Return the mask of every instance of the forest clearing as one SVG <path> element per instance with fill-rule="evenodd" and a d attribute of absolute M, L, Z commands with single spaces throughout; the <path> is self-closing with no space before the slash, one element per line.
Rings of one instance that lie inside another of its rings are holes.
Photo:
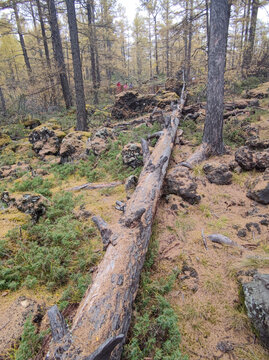
<path fill-rule="evenodd" d="M 227 0 L 172 2 L 168 0 L 141 2 L 134 20 L 130 37 L 123 10 L 116 2 L 67 0 L 63 3 L 52 0 L 18 2 L 11 0 L 1 2 L 0 33 L 0 352 L 0 360 L 70 359 L 75 360 L 189 360 L 206 359 L 267 360 L 269 355 L 269 132 L 268 25 L 258 18 L 258 10 L 266 5 L 266 1 L 235 2 L 231 5 Z"/>

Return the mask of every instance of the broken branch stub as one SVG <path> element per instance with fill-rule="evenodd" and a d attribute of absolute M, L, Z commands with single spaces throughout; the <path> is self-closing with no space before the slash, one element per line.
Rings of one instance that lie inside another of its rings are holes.
<path fill-rule="evenodd" d="M 94 221 L 101 233 L 103 240 L 108 241 L 107 249 L 103 259 L 99 265 L 94 281 L 85 294 L 76 313 L 71 330 L 72 342 L 68 350 L 64 351 L 61 359 L 84 360 L 92 358 L 96 351 L 110 339 L 114 339 L 123 334 L 125 339 L 130 324 L 133 304 L 138 289 L 141 270 L 142 270 L 151 234 L 151 229 L 158 201 L 175 139 L 183 104 L 174 112 L 156 145 L 152 153 L 146 161 L 139 178 L 138 184 L 133 194 L 126 204 L 125 212 L 119 221 L 110 227 L 99 217 L 93 217 Z M 117 345 L 108 359 L 113 360 L 120 360 L 122 349 L 122 343 Z M 49 354 L 54 354 L 57 349 L 52 343 Z"/>

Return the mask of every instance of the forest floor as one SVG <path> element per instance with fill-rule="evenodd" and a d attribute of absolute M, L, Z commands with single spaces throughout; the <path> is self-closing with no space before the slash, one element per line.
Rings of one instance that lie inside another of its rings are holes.
<path fill-rule="evenodd" d="M 203 170 L 204 163 L 230 164 L 234 159 L 240 128 L 239 124 L 248 118 L 252 127 L 257 128 L 261 139 L 269 139 L 269 98 L 260 100 L 260 109 L 253 114 L 249 113 L 237 117 L 236 133 L 233 137 L 229 134 L 231 127 L 226 128 L 226 136 L 229 143 L 229 153 L 221 157 L 212 158 L 194 168 L 192 172 L 201 200 L 199 204 L 191 205 L 175 194 L 164 196 L 160 199 L 154 223 L 150 252 L 141 282 L 127 345 L 123 356 L 125 360 L 155 360 L 162 359 L 155 354 L 155 347 L 161 347 L 159 337 L 150 350 L 140 347 L 138 356 L 132 351 L 135 338 L 150 344 L 150 337 L 154 338 L 154 331 L 143 331 L 142 318 L 153 324 L 154 318 L 151 308 L 157 305 L 154 296 L 161 294 L 176 318 L 176 326 L 181 336 L 179 348 L 190 360 L 209 359 L 269 360 L 269 353 L 262 346 L 254 333 L 243 304 L 241 282 L 247 281 L 246 270 L 257 270 L 263 273 L 269 273 L 269 237 L 268 226 L 259 224 L 263 215 L 268 215 L 268 206 L 250 200 L 246 195 L 250 184 L 262 174 L 255 170 L 233 173 L 232 185 L 216 185 L 208 181 Z M 72 321 L 72 313 L 91 281 L 98 263 L 103 255 L 102 242 L 91 220 L 92 214 L 101 216 L 110 224 L 120 219 L 121 212 L 114 209 L 116 200 L 126 201 L 125 185 L 95 190 L 65 191 L 88 182 L 100 183 L 125 179 L 130 175 L 138 175 L 141 168 L 132 169 L 123 165 L 120 153 L 128 142 L 139 142 L 140 137 L 158 130 L 158 126 L 148 127 L 139 124 L 136 128 L 121 132 L 112 140 L 103 155 L 91 156 L 88 161 L 60 164 L 52 156 L 43 161 L 34 154 L 27 138 L 23 138 L 2 149 L 2 167 L 19 163 L 30 165 L 31 169 L 17 171 L 17 176 L 2 177 L 1 192 L 6 191 L 16 199 L 26 193 L 43 195 L 48 201 L 46 213 L 36 223 L 31 216 L 20 211 L 14 206 L 7 206 L 1 202 L 0 221 L 0 359 L 17 359 L 20 346 L 20 338 L 26 318 L 32 314 L 39 332 L 47 328 L 48 322 L 45 312 L 48 307 L 57 303 L 61 310 L 66 311 L 68 322 Z M 170 168 L 189 157 L 195 150 L 201 139 L 202 121 L 187 120 L 183 125 L 183 145 L 175 145 L 170 162 Z M 237 243 L 238 247 L 225 246 L 207 241 L 208 250 L 204 246 L 202 232 L 205 236 L 215 233 L 225 235 Z M 161 291 L 160 287 L 172 279 L 171 285 L 167 291 Z M 150 284 L 154 284 L 153 290 L 148 299 L 146 293 L 150 288 Z M 141 311 L 141 299 L 146 299 L 147 306 Z M 238 236 L 239 229 L 246 229 L 245 237 Z M 31 359 L 37 354 L 40 346 L 31 355 Z M 36 359 L 42 358 L 39 352 Z M 177 359 L 171 356 L 166 359 Z"/>

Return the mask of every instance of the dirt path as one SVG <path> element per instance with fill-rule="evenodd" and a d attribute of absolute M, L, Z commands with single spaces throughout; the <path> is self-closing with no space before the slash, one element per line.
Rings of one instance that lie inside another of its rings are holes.
<path fill-rule="evenodd" d="M 256 176 L 255 172 L 233 176 L 233 184 L 220 186 L 212 184 L 201 174 L 202 165 L 193 171 L 197 175 L 198 191 L 202 198 L 199 205 L 188 205 L 177 196 L 171 195 L 162 200 L 158 209 L 156 221 L 158 227 L 159 257 L 155 276 L 159 278 L 177 268 L 181 271 L 174 288 L 168 297 L 179 318 L 179 327 L 182 338 L 182 351 L 189 355 L 189 360 L 206 359 L 213 359 L 262 360 L 269 359 L 269 355 L 261 346 L 255 338 L 248 320 L 243 310 L 239 293 L 240 284 L 238 274 L 239 269 L 245 264 L 246 270 L 251 263 L 246 257 L 268 252 L 269 236 L 268 227 L 259 224 L 260 233 L 255 229 L 251 229 L 243 239 L 238 237 L 237 232 L 249 222 L 258 223 L 261 219 L 260 215 L 268 213 L 268 207 L 254 203 L 245 196 L 246 191 L 244 184 L 248 178 Z M 203 229 L 206 236 L 213 233 L 220 233 L 227 236 L 242 246 L 249 244 L 249 249 L 242 250 L 238 248 L 224 246 L 208 242 L 208 251 L 204 246 L 201 234 Z M 174 160 L 177 164 L 191 150 L 187 145 L 180 148 L 174 147 Z M 234 158 L 230 155 L 221 158 L 221 163 L 228 163 Z"/>

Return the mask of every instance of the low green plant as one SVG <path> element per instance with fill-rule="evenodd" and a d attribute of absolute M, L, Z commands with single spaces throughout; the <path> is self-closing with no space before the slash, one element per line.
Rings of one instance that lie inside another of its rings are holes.
<path fill-rule="evenodd" d="M 125 345 L 124 352 L 124 357 L 128 360 L 142 360 L 146 357 L 150 357 L 159 360 L 182 360 L 187 358 L 182 356 L 179 348 L 180 342 L 180 334 L 178 328 L 178 319 L 173 309 L 169 303 L 164 297 L 173 287 L 176 278 L 178 273 L 173 271 L 169 276 L 158 281 L 152 281 L 150 277 L 150 270 L 154 262 L 154 259 L 157 253 L 156 249 L 158 248 L 156 241 L 152 241 L 150 245 L 141 279 L 140 287 L 135 304 L 136 315 L 133 320 L 134 322 L 129 335 L 129 342 Z"/>
<path fill-rule="evenodd" d="M 17 191 L 21 192 L 32 191 L 36 193 L 40 194 L 46 197 L 50 197 L 52 195 L 50 189 L 51 189 L 53 185 L 52 181 L 43 178 L 39 176 L 35 176 L 37 177 L 28 177 L 28 179 L 19 182 L 15 182 L 12 188 L 11 189 L 12 192 L 17 192 Z"/>
<path fill-rule="evenodd" d="M 26 360 L 33 359 L 36 354 L 37 354 L 39 349 L 40 349 L 43 338 L 45 334 L 43 333 L 37 333 L 31 317 L 28 317 L 25 322 L 24 327 L 19 346 L 16 352 L 15 353 L 15 360 Z"/>
<path fill-rule="evenodd" d="M 22 232 L 16 228 L 9 232 L 7 236 L 8 240 L 8 248 L 2 249 L 2 261 L 0 264 L 0 289 L 8 289 L 15 290 L 22 286 L 29 288 L 33 288 L 38 284 L 47 286 L 48 290 L 53 291 L 57 288 L 66 284 L 70 281 L 73 287 L 78 289 L 77 299 L 82 296 L 83 286 L 83 276 L 88 273 L 89 269 L 97 261 L 97 256 L 92 253 L 90 240 L 94 233 L 94 229 L 79 221 L 74 217 L 73 210 L 75 203 L 79 200 L 70 193 L 57 193 L 53 198 L 51 206 L 47 210 L 46 216 L 41 218 L 37 224 L 28 223 L 22 226 Z M 82 275 L 73 278 L 73 273 Z M 7 257 L 7 250 L 9 253 Z"/>

